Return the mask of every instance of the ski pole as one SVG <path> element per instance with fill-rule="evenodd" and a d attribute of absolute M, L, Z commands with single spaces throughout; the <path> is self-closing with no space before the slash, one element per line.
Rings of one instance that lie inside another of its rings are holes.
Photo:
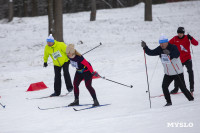
<path fill-rule="evenodd" d="M 97 48 L 102 45 L 101 41 L 100 44 L 97 46 L 86 52 L 81 55 L 84 55 L 93 50 Z M 51 64 L 53 62 L 48 63 Z"/>
<path fill-rule="evenodd" d="M 93 50 L 102 45 L 101 41 L 100 44 L 97 46 L 86 52 L 81 55 L 84 55 Z"/>
<path fill-rule="evenodd" d="M 0 102 L 0 104 L 4 109 L 5 107 L 5 105 L 2 105 Z"/>
<path fill-rule="evenodd" d="M 195 68 L 196 66 L 197 74 L 200 82 L 200 78 L 199 74 L 200 76 L 199 72 L 196 61 L 196 58 L 195 58 L 192 46 L 191 44 L 191 49 L 193 57 L 194 61 L 193 59 L 194 62 Z"/>
<path fill-rule="evenodd" d="M 111 82 L 113 82 L 117 84 L 121 84 L 120 85 L 132 88 L 134 86 L 130 85 L 130 86 L 117 82 L 106 78 L 99 75 L 101 78 Z"/>
<path fill-rule="evenodd" d="M 146 75 L 147 79 L 148 91 L 145 91 L 149 93 L 149 97 L 150 107 L 151 109 L 151 99 L 149 86 L 148 73 L 146 60 L 145 51 L 144 49 L 144 57 L 145 61 Z"/>

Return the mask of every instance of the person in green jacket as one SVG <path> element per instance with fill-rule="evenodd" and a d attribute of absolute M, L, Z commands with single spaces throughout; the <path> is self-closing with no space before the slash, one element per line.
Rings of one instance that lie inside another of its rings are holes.
<path fill-rule="evenodd" d="M 54 39 L 52 35 L 51 33 L 47 39 L 47 45 L 45 46 L 44 53 L 44 67 L 46 67 L 48 66 L 47 61 L 48 63 L 48 57 L 50 56 L 52 58 L 54 66 L 54 71 L 55 75 L 54 82 L 54 93 L 49 96 L 59 96 L 61 92 L 61 69 L 63 68 L 65 82 L 67 90 L 70 92 L 73 90 L 73 86 L 71 80 L 71 78 L 69 72 L 69 62 L 70 62 L 68 57 L 67 56 L 66 51 L 67 45 L 63 42 L 59 42 L 55 40 Z"/>

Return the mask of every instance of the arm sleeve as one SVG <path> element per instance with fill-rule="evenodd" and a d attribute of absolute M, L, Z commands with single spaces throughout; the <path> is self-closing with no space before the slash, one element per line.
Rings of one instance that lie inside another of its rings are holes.
<path fill-rule="evenodd" d="M 88 62 L 88 61 L 84 59 L 81 63 L 82 64 L 87 67 L 90 72 L 92 73 L 94 71 L 92 67 Z"/>
<path fill-rule="evenodd" d="M 159 45 L 157 48 L 156 48 L 152 50 L 150 49 L 146 46 L 144 49 L 146 54 L 152 56 L 156 56 L 161 54 L 161 50 L 159 49 L 161 49 Z"/>
<path fill-rule="evenodd" d="M 63 41 L 61 47 L 62 53 L 63 51 L 66 55 L 66 50 L 67 46 Z"/>
<path fill-rule="evenodd" d="M 46 46 L 44 52 L 44 57 L 43 58 L 45 63 L 47 63 L 49 55 L 49 53 L 47 51 Z"/>
<path fill-rule="evenodd" d="M 180 55 L 180 53 L 176 45 L 172 45 L 173 47 L 171 51 L 170 52 L 170 59 L 172 60 L 174 58 L 178 58 Z"/>
<path fill-rule="evenodd" d="M 196 40 L 192 37 L 191 43 L 195 46 L 199 45 L 198 44 L 198 41 Z"/>

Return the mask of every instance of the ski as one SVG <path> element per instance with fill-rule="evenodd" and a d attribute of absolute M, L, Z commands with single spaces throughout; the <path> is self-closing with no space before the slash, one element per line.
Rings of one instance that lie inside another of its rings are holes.
<path fill-rule="evenodd" d="M 70 92 L 67 93 L 63 95 L 55 96 L 51 97 L 53 96 L 46 96 L 33 98 L 25 98 L 28 100 L 41 99 L 49 98 L 58 97 L 62 97 L 67 96 Z"/>
<path fill-rule="evenodd" d="M 42 108 L 38 106 L 38 109 L 41 110 L 49 110 L 54 109 L 63 108 L 74 107 L 76 106 L 60 106 L 47 108 Z M 80 106 L 89 106 L 93 104 L 80 104 L 82 105 L 77 105 L 77 107 Z"/>
<path fill-rule="evenodd" d="M 151 96 L 151 98 L 161 97 L 165 95 L 163 94 L 155 96 Z M 181 94 L 183 92 L 178 92 L 171 95 Z"/>
<path fill-rule="evenodd" d="M 94 106 L 88 107 L 80 109 L 73 108 L 75 112 L 76 111 L 80 111 L 92 109 L 104 106 L 112 105 L 110 104 L 102 104 L 104 105 Z"/>

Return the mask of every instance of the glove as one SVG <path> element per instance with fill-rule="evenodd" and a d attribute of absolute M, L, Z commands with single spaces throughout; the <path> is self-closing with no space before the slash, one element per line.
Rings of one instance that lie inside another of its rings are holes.
<path fill-rule="evenodd" d="M 101 76 L 96 72 L 92 72 L 92 75 L 96 77 Z"/>
<path fill-rule="evenodd" d="M 162 51 L 164 52 L 162 53 L 169 55 L 170 53 L 170 51 L 166 49 Z"/>
<path fill-rule="evenodd" d="M 49 65 L 46 63 L 44 63 L 43 67 L 47 67 Z"/>
<path fill-rule="evenodd" d="M 142 41 L 141 43 L 141 47 L 145 48 L 147 46 L 146 43 L 147 42 Z"/>
<path fill-rule="evenodd" d="M 188 36 L 187 34 L 188 39 L 192 40 L 194 38 L 192 36 L 188 34 Z"/>

